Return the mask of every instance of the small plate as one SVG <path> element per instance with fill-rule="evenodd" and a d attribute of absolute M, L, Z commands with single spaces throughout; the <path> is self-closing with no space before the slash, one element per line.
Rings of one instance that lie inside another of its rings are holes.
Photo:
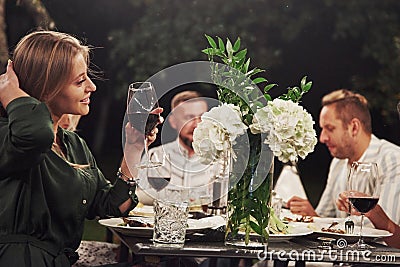
<path fill-rule="evenodd" d="M 126 226 L 122 225 L 124 222 L 122 218 L 110 218 L 108 219 L 103 219 L 99 220 L 99 223 L 104 226 L 112 228 L 116 231 L 128 236 L 143 237 L 153 237 L 153 227 L 134 227 Z M 191 234 L 197 232 L 214 227 L 215 224 L 206 220 L 200 220 L 188 219 L 188 226 L 189 226 L 186 230 L 186 234 Z M 141 217 L 142 221 L 144 218 L 148 223 L 153 223 L 153 218 Z"/>
<path fill-rule="evenodd" d="M 342 238 L 346 239 L 346 241 L 351 243 L 356 242 L 359 238 L 360 226 L 354 226 L 354 234 L 341 233 L 337 233 L 322 231 L 322 228 L 328 228 L 333 221 L 326 222 L 322 222 L 318 221 L 318 222 L 311 223 L 308 227 L 316 233 L 320 235 L 327 236 L 331 236 L 337 238 Z M 388 232 L 389 231 L 377 229 L 365 226 L 363 228 L 363 238 L 367 241 L 371 241 L 375 239 L 381 238 L 388 237 L 392 236 L 392 233 Z M 338 219 L 336 220 L 339 224 L 331 228 L 338 229 L 343 230 L 345 229 L 344 224 L 344 219 Z"/>

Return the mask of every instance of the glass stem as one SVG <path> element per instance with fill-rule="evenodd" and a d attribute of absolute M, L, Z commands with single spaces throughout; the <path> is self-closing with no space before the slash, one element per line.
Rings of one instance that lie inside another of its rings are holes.
<path fill-rule="evenodd" d="M 150 156 L 148 152 L 148 145 L 147 136 L 145 136 L 144 141 L 144 146 L 145 156 L 147 160 L 147 163 L 151 162 L 150 161 Z"/>
<path fill-rule="evenodd" d="M 364 243 L 362 231 L 363 229 L 364 218 L 364 214 L 361 214 L 361 220 L 360 231 L 360 235 L 359 242 L 358 240 L 359 245 L 363 245 Z"/>

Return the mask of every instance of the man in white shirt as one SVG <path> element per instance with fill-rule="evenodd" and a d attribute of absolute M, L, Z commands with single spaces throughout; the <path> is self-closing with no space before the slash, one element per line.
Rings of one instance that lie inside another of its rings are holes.
<path fill-rule="evenodd" d="M 341 192 L 346 191 L 347 178 L 347 174 L 352 162 L 356 161 L 375 162 L 378 164 L 379 173 L 382 183 L 379 204 L 393 221 L 400 223 L 400 205 L 398 205 L 400 198 L 400 147 L 397 146 L 372 134 L 371 121 L 367 100 L 361 95 L 342 89 L 333 92 L 325 96 L 322 100 L 322 109 L 320 115 L 320 126 L 322 129 L 320 137 L 320 142 L 325 144 L 334 158 L 331 162 L 326 186 L 316 209 L 314 209 L 308 200 L 295 196 L 288 201 L 288 206 L 293 213 L 304 215 L 331 217 L 346 217 L 346 211 L 340 211 L 336 206 L 335 202 Z"/>
<path fill-rule="evenodd" d="M 208 193 L 211 174 L 211 166 L 202 164 L 192 148 L 193 136 L 193 132 L 200 120 L 201 115 L 208 110 L 208 105 L 206 100 L 202 98 L 199 92 L 195 91 L 184 91 L 174 96 L 171 102 L 171 112 L 167 119 L 172 128 L 177 131 L 178 135 L 177 140 L 156 147 L 149 150 L 149 155 L 156 154 L 158 158 L 162 158 L 164 154 L 168 154 L 171 161 L 171 180 L 168 186 L 183 186 L 190 189 L 190 199 L 191 205 L 199 204 L 199 197 Z M 142 178 L 140 181 L 141 190 L 137 190 L 137 194 L 141 203 L 151 205 L 156 194 L 155 190 L 151 188 L 146 179 Z M 142 177 L 146 177 L 144 174 Z"/>

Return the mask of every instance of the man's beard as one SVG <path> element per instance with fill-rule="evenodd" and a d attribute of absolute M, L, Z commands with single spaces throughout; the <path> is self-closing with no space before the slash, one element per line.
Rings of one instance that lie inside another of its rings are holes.
<path fill-rule="evenodd" d="M 188 147 L 193 150 L 193 143 L 191 139 L 190 141 L 190 139 L 186 137 L 180 136 L 181 141 Z"/>

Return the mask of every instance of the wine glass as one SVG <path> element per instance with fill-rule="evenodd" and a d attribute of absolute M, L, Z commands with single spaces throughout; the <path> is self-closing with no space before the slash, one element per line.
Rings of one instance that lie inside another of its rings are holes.
<path fill-rule="evenodd" d="M 378 173 L 378 167 L 376 163 L 370 162 L 353 162 L 351 166 L 348 183 L 349 193 L 348 198 L 351 204 L 357 211 L 361 213 L 361 223 L 360 228 L 359 239 L 357 243 L 352 246 L 358 249 L 367 249 L 372 247 L 368 245 L 364 242 L 362 234 L 364 217 L 365 214 L 375 207 L 378 202 L 379 198 L 380 188 L 380 183 Z"/>
<path fill-rule="evenodd" d="M 148 168 L 147 171 L 147 176 L 148 182 L 151 186 L 153 188 L 157 191 L 157 194 L 159 192 L 168 185 L 171 179 L 171 163 L 170 159 L 169 154 L 163 154 L 162 165 L 158 167 L 154 168 Z M 155 152 L 150 155 L 150 159 L 152 160 L 159 161 L 157 158 L 158 154 Z"/>
<path fill-rule="evenodd" d="M 160 120 L 160 114 L 151 114 L 150 112 L 154 109 L 158 107 L 158 103 L 157 98 L 154 87 L 151 82 L 135 82 L 129 85 L 127 101 L 127 113 L 128 119 L 132 127 L 145 134 L 144 143 L 145 155 L 145 159 L 139 164 L 135 167 L 142 168 L 148 168 L 157 167 L 161 165 L 162 163 L 158 161 L 151 161 L 148 153 L 148 149 L 147 136 L 151 134 L 151 132 Z"/>

